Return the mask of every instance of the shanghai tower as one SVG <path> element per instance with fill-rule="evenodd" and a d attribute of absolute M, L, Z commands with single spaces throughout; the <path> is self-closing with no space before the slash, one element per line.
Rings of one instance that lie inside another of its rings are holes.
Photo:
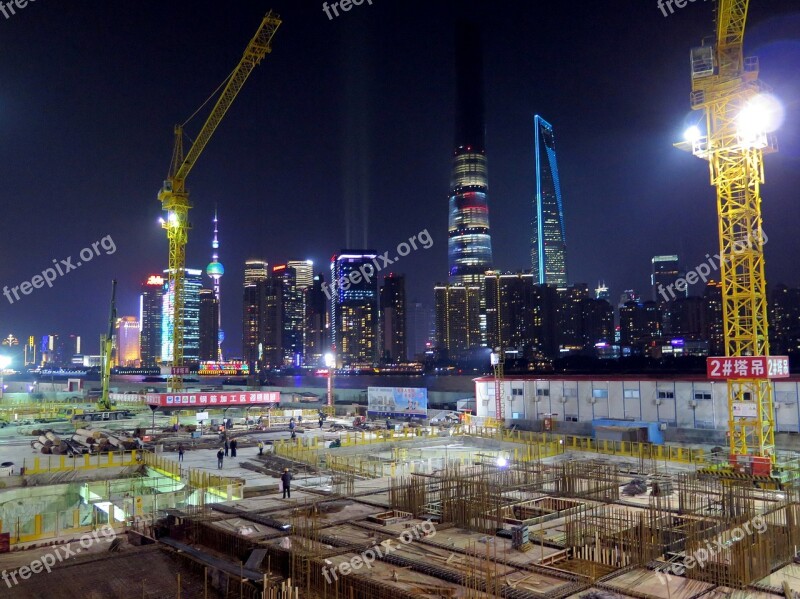
<path fill-rule="evenodd" d="M 456 32 L 456 74 L 457 86 L 456 131 L 449 203 L 449 280 L 451 284 L 474 285 L 482 286 L 485 272 L 492 268 L 492 249 L 489 228 L 488 201 L 488 181 L 485 139 L 483 63 L 480 31 L 477 25 L 464 21 L 459 21 Z"/>

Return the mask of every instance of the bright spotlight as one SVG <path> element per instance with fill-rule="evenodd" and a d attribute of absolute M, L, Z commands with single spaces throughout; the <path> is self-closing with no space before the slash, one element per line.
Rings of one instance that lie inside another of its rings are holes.
<path fill-rule="evenodd" d="M 684 133 L 684 139 L 688 142 L 694 144 L 702 137 L 702 133 L 699 127 L 695 125 L 691 125 L 693 126 L 688 127 Z"/>
<path fill-rule="evenodd" d="M 785 116 L 785 111 L 783 105 L 775 96 L 768 94 L 759 94 L 750 100 L 737 117 L 737 130 L 744 143 L 754 144 L 763 139 L 766 133 L 774 132 L 782 126 Z"/>
<path fill-rule="evenodd" d="M 174 226 L 178 224 L 178 219 L 179 221 L 177 214 L 171 212 L 168 218 L 170 225 Z"/>
<path fill-rule="evenodd" d="M 496 463 L 499 468 L 503 468 L 507 466 L 508 462 L 506 458 L 502 456 L 498 456 Z"/>

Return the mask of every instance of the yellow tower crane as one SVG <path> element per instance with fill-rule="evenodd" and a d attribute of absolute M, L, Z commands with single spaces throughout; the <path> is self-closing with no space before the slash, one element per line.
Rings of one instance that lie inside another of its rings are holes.
<path fill-rule="evenodd" d="M 704 124 L 687 130 L 686 141 L 678 146 L 709 162 L 711 183 L 717 189 L 717 200 L 725 348 L 725 357 L 713 362 L 727 380 L 730 445 L 730 470 L 768 477 L 772 475 L 775 461 L 773 391 L 770 379 L 766 288 L 760 187 L 764 181 L 763 155 L 777 150 L 775 139 L 755 118 L 760 98 L 770 90 L 758 78 L 759 64 L 756 58 L 744 58 L 743 47 L 749 0 L 717 0 L 717 28 L 714 43 L 693 49 L 691 53 L 691 108 L 704 114 Z"/>
<path fill-rule="evenodd" d="M 183 143 L 183 125 L 175 126 L 175 144 L 169 174 L 157 196 L 168 215 L 161 226 L 166 229 L 169 245 L 168 291 L 172 299 L 172 327 L 169 331 L 172 350 L 172 374 L 169 379 L 169 388 L 174 391 L 182 388 L 183 354 L 183 328 L 185 261 L 185 253 L 189 228 L 188 214 L 191 207 L 186 181 L 195 164 L 242 88 L 254 68 L 271 50 L 271 42 L 281 22 L 280 18 L 270 10 L 265 16 L 255 35 L 248 45 L 241 60 L 223 84 L 224 86 L 215 105 L 188 153 L 184 156 Z"/>

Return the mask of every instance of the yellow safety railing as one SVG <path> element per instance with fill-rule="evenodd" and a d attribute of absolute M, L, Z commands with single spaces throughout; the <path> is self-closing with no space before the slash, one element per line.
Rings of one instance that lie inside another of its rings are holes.
<path fill-rule="evenodd" d="M 215 496 L 227 500 L 235 500 L 242 499 L 245 483 L 244 479 L 233 477 L 227 477 L 210 473 L 203 470 L 183 467 L 180 463 L 149 452 L 142 452 L 142 462 L 155 471 L 174 480 L 183 482 L 193 488 L 206 491 Z"/>
<path fill-rule="evenodd" d="M 681 446 L 659 445 L 647 443 L 624 441 L 596 440 L 592 437 L 566 435 L 550 432 L 533 432 L 490 427 L 465 426 L 459 428 L 459 433 L 465 435 L 491 438 L 506 442 L 519 443 L 535 447 L 534 453 L 543 457 L 566 451 L 582 451 L 628 457 L 662 460 L 684 463 L 702 465 L 707 463 L 705 451 L 701 449 L 694 449 Z"/>
<path fill-rule="evenodd" d="M 117 468 L 131 466 L 137 464 L 137 451 L 129 452 L 112 452 L 78 456 L 54 455 L 34 457 L 32 460 L 26 459 L 23 466 L 25 474 L 35 474 L 79 470 L 89 470 L 103 468 Z"/>

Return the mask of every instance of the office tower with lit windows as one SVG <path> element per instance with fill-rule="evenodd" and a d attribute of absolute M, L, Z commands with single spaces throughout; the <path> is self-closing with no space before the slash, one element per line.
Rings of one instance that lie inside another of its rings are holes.
<path fill-rule="evenodd" d="M 654 256 L 651 260 L 651 281 L 653 301 L 661 303 L 668 302 L 679 297 L 688 297 L 688 288 L 684 285 L 682 290 L 677 290 L 675 286 L 678 279 L 684 278 L 685 272 L 680 268 L 678 255 L 660 255 Z"/>
<path fill-rule="evenodd" d="M 484 273 L 492 268 L 492 249 L 489 222 L 488 195 L 488 175 L 485 136 L 483 60 L 480 30 L 477 25 L 462 20 L 457 26 L 456 37 L 456 75 L 457 93 L 455 146 L 452 165 L 449 205 L 449 283 L 482 286 Z"/>
<path fill-rule="evenodd" d="M 135 316 L 125 316 L 117 319 L 115 326 L 115 365 L 125 367 L 138 367 L 140 364 L 140 326 L 139 322 Z"/>
<path fill-rule="evenodd" d="M 436 348 L 440 350 L 446 350 L 449 358 L 456 358 L 467 355 L 470 350 L 481 347 L 482 343 L 481 318 L 481 303 L 482 289 L 476 285 L 437 285 L 434 290 L 435 306 Z"/>
<path fill-rule="evenodd" d="M 407 361 L 406 328 L 406 306 L 405 279 L 403 275 L 390 274 L 384 277 L 384 282 L 380 289 L 380 342 L 381 360 L 387 363 L 398 363 Z"/>
<path fill-rule="evenodd" d="M 265 280 L 269 274 L 267 261 L 255 259 L 246 260 L 244 274 L 244 286 L 247 287 L 249 285 Z"/>
<path fill-rule="evenodd" d="M 199 311 L 199 355 L 201 361 L 217 361 L 219 357 L 219 301 L 213 289 L 204 288 L 199 291 L 200 300 Z"/>
<path fill-rule="evenodd" d="M 373 276 L 368 278 L 361 276 L 359 269 L 368 265 L 373 269 L 378 254 L 372 250 L 342 250 L 340 254 L 334 255 L 331 261 L 331 282 L 329 290 L 331 297 L 331 341 L 338 364 L 374 364 L 378 357 L 378 344 L 377 340 L 379 307 L 377 278 Z"/>
<path fill-rule="evenodd" d="M 304 292 L 305 327 L 304 334 L 304 353 L 306 364 L 313 365 L 322 365 L 323 355 L 330 350 L 328 310 L 327 298 L 322 286 L 325 281 L 324 275 L 320 273 L 313 277 L 311 286 L 307 287 Z"/>
<path fill-rule="evenodd" d="M 552 125 L 536 114 L 534 118 L 536 185 L 532 225 L 532 241 L 531 246 L 532 272 L 540 283 L 562 288 L 567 286 L 565 225 L 562 196 L 555 146 L 555 138 Z"/>
<path fill-rule="evenodd" d="M 200 293 L 203 270 L 184 268 L 183 309 L 183 322 L 178 325 L 183 327 L 183 343 L 184 359 L 187 364 L 199 363 L 199 325 Z M 174 299 L 174 291 L 168 288 L 168 277 L 169 271 L 164 270 L 165 280 L 162 316 L 162 360 L 169 363 L 173 358 L 172 354 L 174 323 L 173 311 Z"/>
<path fill-rule="evenodd" d="M 273 276 L 279 280 L 279 303 L 278 316 L 282 332 L 280 344 L 283 364 L 289 366 L 300 366 L 304 363 L 303 359 L 304 345 L 303 341 L 304 327 L 304 293 L 298 282 L 296 268 L 288 264 L 278 265 L 273 268 Z M 302 276 L 305 280 L 305 270 Z"/>
<path fill-rule="evenodd" d="M 140 354 L 142 367 L 157 367 L 162 361 L 162 326 L 163 316 L 164 278 L 160 275 L 151 275 L 141 287 L 139 320 L 140 326 Z"/>
<path fill-rule="evenodd" d="M 301 292 L 304 291 L 313 284 L 313 270 L 314 268 L 313 261 L 309 260 L 289 260 L 287 263 L 287 267 L 294 269 L 296 282 L 296 286 Z"/>
<path fill-rule="evenodd" d="M 245 262 L 243 296 L 243 360 L 249 364 L 254 364 L 263 360 L 263 347 L 266 307 L 266 282 L 268 278 L 268 263 L 263 260 L 252 259 Z"/>

